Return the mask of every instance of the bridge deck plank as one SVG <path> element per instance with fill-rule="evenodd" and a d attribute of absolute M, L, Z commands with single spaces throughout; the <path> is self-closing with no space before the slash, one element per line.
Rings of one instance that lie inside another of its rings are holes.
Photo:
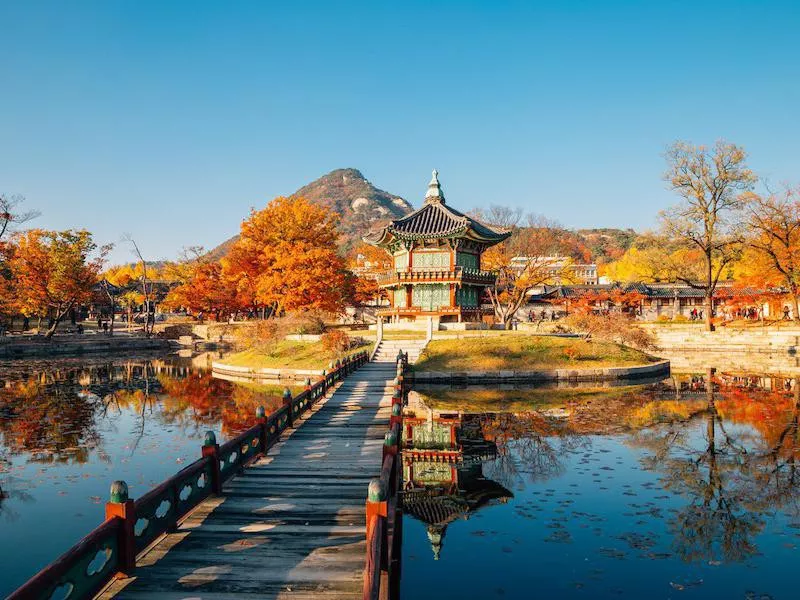
<path fill-rule="evenodd" d="M 190 597 L 206 600 L 243 597 L 308 599 L 321 600 L 358 597 L 361 589 L 365 547 L 364 503 L 368 481 L 380 473 L 382 439 L 389 420 L 394 369 L 393 363 L 369 363 L 348 377 L 329 398 L 319 403 L 263 457 L 225 484 L 222 497 L 207 499 L 181 523 L 176 532 L 165 536 L 138 559 L 135 577 L 115 581 L 99 598 L 163 598 L 167 600 Z"/>

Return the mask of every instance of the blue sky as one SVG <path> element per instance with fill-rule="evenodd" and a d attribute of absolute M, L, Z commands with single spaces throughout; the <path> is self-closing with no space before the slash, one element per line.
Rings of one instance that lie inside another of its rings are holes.
<path fill-rule="evenodd" d="M 438 168 L 448 200 L 462 210 L 494 203 L 521 206 L 572 227 L 653 227 L 658 211 L 674 201 L 661 179 L 664 147 L 677 138 L 710 144 L 720 137 L 744 145 L 753 168 L 773 182 L 800 182 L 800 2 L 670 2 L 298 2 L 4 1 L 0 3 L 0 193 L 26 195 L 28 205 L 43 212 L 35 225 L 48 228 L 89 227 L 100 242 L 117 242 L 123 232 L 131 232 L 150 258 L 175 258 L 183 246 L 199 244 L 212 247 L 236 232 L 248 209 L 294 189 L 337 167 L 356 167 L 377 186 L 420 204 L 432 167 Z M 120 247 L 113 259 L 128 260 L 129 251 Z"/>

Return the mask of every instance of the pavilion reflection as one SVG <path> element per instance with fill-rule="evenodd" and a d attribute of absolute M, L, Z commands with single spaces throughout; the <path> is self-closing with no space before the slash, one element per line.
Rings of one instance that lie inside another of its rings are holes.
<path fill-rule="evenodd" d="M 425 523 L 437 558 L 448 524 L 483 507 L 512 499 L 511 489 L 522 489 L 562 475 L 570 465 L 570 455 L 591 453 L 593 441 L 599 436 L 613 436 L 634 450 L 640 468 L 659 473 L 659 486 L 671 493 L 671 510 L 664 511 L 675 557 L 685 561 L 737 562 L 759 554 L 758 536 L 764 532 L 770 517 L 780 511 L 795 523 L 800 517 L 800 386 L 796 378 L 709 370 L 703 372 L 677 375 L 656 384 L 597 390 L 536 390 L 458 389 L 412 392 L 405 412 L 403 461 L 406 489 L 404 504 L 407 513 Z"/>
<path fill-rule="evenodd" d="M 427 534 L 435 560 L 439 560 L 447 527 L 456 520 L 469 518 L 471 514 L 485 506 L 498 502 L 505 502 L 514 495 L 503 485 L 484 476 L 483 465 L 497 456 L 498 448 L 494 441 L 483 437 L 479 416 L 454 413 L 442 413 L 427 408 L 415 395 L 416 403 L 412 400 L 404 415 L 402 462 L 404 474 L 403 511 L 426 525 Z"/>

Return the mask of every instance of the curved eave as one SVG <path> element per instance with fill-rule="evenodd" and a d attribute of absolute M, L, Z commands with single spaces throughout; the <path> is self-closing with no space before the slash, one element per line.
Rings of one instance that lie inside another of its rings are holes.
<path fill-rule="evenodd" d="M 465 236 L 474 241 L 481 243 L 488 247 L 495 245 L 507 239 L 511 236 L 511 232 L 499 233 L 493 236 L 487 236 L 479 234 L 475 229 L 470 228 L 468 231 L 471 235 Z"/>
<path fill-rule="evenodd" d="M 455 239 L 464 238 L 489 247 L 501 242 L 510 237 L 511 232 L 498 233 L 492 236 L 482 235 L 468 224 L 466 224 L 458 228 L 443 232 L 420 233 L 396 230 L 390 225 L 380 230 L 362 237 L 363 242 L 382 247 L 388 246 L 393 240 L 411 241 L 441 239 Z"/>
<path fill-rule="evenodd" d="M 387 226 L 382 229 L 361 237 L 362 241 L 368 244 L 380 247 L 386 246 L 392 241 L 393 237 Z"/>

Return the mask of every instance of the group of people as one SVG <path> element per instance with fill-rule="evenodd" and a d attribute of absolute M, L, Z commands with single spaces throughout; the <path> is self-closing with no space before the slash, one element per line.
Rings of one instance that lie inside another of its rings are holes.
<path fill-rule="evenodd" d="M 695 308 L 690 312 L 690 320 L 694 321 L 699 320 L 703 320 L 704 316 L 704 312 L 702 309 L 698 310 L 699 309 Z"/>
<path fill-rule="evenodd" d="M 528 316 L 528 321 L 533 322 L 538 320 L 541 321 L 549 320 L 554 321 L 559 318 L 558 312 L 554 310 L 549 313 L 543 309 L 540 314 L 539 320 L 538 318 L 537 320 L 536 313 L 534 310 L 529 311 Z"/>

